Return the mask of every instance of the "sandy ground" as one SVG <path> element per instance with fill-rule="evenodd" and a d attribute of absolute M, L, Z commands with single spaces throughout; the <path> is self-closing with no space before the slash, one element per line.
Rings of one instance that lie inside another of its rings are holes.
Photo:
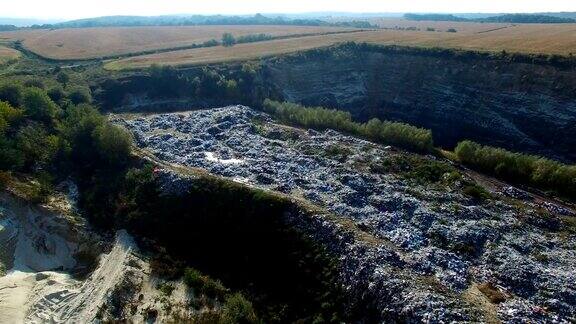
<path fill-rule="evenodd" d="M 97 316 L 100 306 L 106 302 L 107 296 L 122 279 L 125 273 L 130 254 L 135 245 L 129 234 L 124 231 L 118 231 L 113 249 L 107 254 L 102 256 L 98 267 L 85 282 L 72 282 L 62 285 L 54 285 L 40 289 L 40 291 L 32 301 L 27 322 L 86 323 L 94 320 Z"/>
<path fill-rule="evenodd" d="M 69 274 L 77 264 L 73 256 L 78 251 L 81 244 L 79 235 L 72 230 L 67 218 L 44 209 L 26 204 L 4 195 L 0 200 L 0 260 L 7 270 L 6 275 L 0 278 L 0 323 L 66 323 L 70 322 L 83 323 L 90 322 L 95 318 L 99 306 L 105 302 L 107 295 L 123 276 L 127 258 L 135 245 L 131 238 L 125 231 L 119 232 L 112 250 L 101 257 L 98 268 L 83 282 L 75 279 Z"/>
<path fill-rule="evenodd" d="M 44 214 L 42 210 L 19 202 L 6 196 L 2 196 L 0 200 L 0 247 L 1 261 L 7 271 L 5 276 L 0 277 L 0 323 L 20 323 L 24 321 L 32 294 L 41 293 L 48 286 L 68 285 L 74 282 L 72 278 L 63 272 L 55 272 L 55 270 L 64 270 L 73 268 L 76 264 L 73 256 L 79 245 L 65 237 L 67 226 L 63 219 L 54 217 L 50 213 Z"/>
<path fill-rule="evenodd" d="M 97 268 L 84 280 L 75 279 L 71 274 L 78 266 L 73 256 L 80 250 L 85 250 L 87 245 L 95 244 L 93 239 L 87 244 L 85 228 L 78 229 L 78 223 L 72 218 L 45 208 L 31 205 L 4 194 L 0 194 L 0 277 L 0 323 L 91 323 L 109 319 L 123 319 L 136 323 L 152 322 L 149 317 L 150 312 L 154 314 L 156 322 L 171 321 L 176 313 L 185 317 L 192 316 L 189 306 L 192 295 L 181 281 L 167 282 L 152 276 L 149 263 L 138 254 L 135 242 L 126 231 L 118 231 L 114 242 L 108 252 L 100 255 Z M 174 287 L 168 295 L 159 288 L 164 284 Z"/>

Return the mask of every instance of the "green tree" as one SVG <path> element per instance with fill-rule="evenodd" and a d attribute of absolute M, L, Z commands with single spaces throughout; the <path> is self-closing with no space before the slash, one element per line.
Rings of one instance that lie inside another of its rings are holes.
<path fill-rule="evenodd" d="M 66 72 L 62 71 L 57 74 L 56 79 L 57 81 L 65 86 L 69 83 L 70 79 L 70 77 Z"/>
<path fill-rule="evenodd" d="M 56 103 L 60 103 L 61 100 L 66 98 L 66 95 L 62 88 L 58 86 L 58 87 L 51 88 L 47 93 L 51 100 L 55 102 Z"/>
<path fill-rule="evenodd" d="M 239 293 L 235 293 L 227 297 L 225 302 L 223 306 L 222 323 L 225 324 L 244 324 L 259 323 L 258 319 L 251 303 L 247 300 Z"/>
<path fill-rule="evenodd" d="M 44 90 L 37 88 L 29 88 L 24 91 L 22 100 L 24 109 L 26 116 L 34 120 L 46 123 L 52 123 L 56 117 L 60 110 L 60 109 L 50 98 Z"/>
<path fill-rule="evenodd" d="M 549 190 L 570 198 L 576 198 L 576 166 L 565 165 L 559 162 L 537 156 L 512 152 L 499 148 L 485 146 L 469 141 L 462 141 L 456 146 L 455 153 L 461 162 L 471 167 L 511 182 L 531 185 L 545 190 Z"/>
<path fill-rule="evenodd" d="M 103 160 L 112 165 L 118 165 L 126 163 L 130 153 L 131 144 L 132 142 L 129 133 L 123 129 L 115 125 L 108 123 L 106 123 L 96 128 L 93 134 L 97 149 Z"/>
<path fill-rule="evenodd" d="M 320 107 L 305 107 L 297 104 L 286 102 L 277 102 L 266 99 L 263 104 L 264 110 L 274 115 L 278 118 L 293 124 L 322 130 L 325 129 L 333 129 L 368 138 L 376 142 L 393 145 L 411 150 L 423 152 L 430 152 L 433 148 L 433 142 L 432 131 L 412 126 L 407 124 L 374 119 L 364 124 L 353 121 L 350 113 L 344 111 L 328 109 Z"/>
<path fill-rule="evenodd" d="M 218 46 L 219 44 L 219 43 L 216 39 L 213 39 L 203 42 L 202 46 L 205 47 L 211 47 Z"/>
<path fill-rule="evenodd" d="M 24 86 L 27 87 L 34 87 L 42 89 L 46 88 L 45 87 L 44 83 L 39 79 L 29 79 L 24 82 Z"/>
<path fill-rule="evenodd" d="M 234 36 L 230 33 L 224 33 L 222 37 L 222 42 L 223 46 L 229 47 L 234 45 L 236 44 L 236 40 Z"/>
<path fill-rule="evenodd" d="M 5 101 L 14 107 L 19 107 L 22 101 L 23 89 L 20 84 L 8 83 L 0 85 L 0 101 Z"/>
<path fill-rule="evenodd" d="M 220 86 L 223 87 L 225 97 L 229 99 L 236 99 L 240 98 L 240 93 L 237 82 L 234 80 L 222 80 Z"/>
<path fill-rule="evenodd" d="M 66 109 L 64 117 L 60 125 L 60 132 L 65 139 L 70 143 L 72 152 L 72 159 L 79 164 L 91 164 L 95 162 L 97 153 L 93 138 L 93 134 L 97 128 L 105 123 L 105 119 L 96 109 L 89 105 L 72 106 Z"/>
<path fill-rule="evenodd" d="M 78 87 L 70 91 L 67 97 L 71 102 L 75 105 L 83 104 L 92 102 L 92 98 L 91 94 L 90 89 L 86 88 Z"/>
<path fill-rule="evenodd" d="M 0 134 L 3 134 L 18 121 L 23 117 L 23 112 L 19 109 L 13 108 L 8 102 L 0 101 Z"/>
<path fill-rule="evenodd" d="M 16 143 L 7 139 L 4 135 L 0 134 L 0 170 L 20 170 L 24 165 L 24 161 L 25 159 L 23 153 L 17 147 Z"/>
<path fill-rule="evenodd" d="M 21 150 L 24 155 L 25 165 L 29 167 L 36 167 L 43 168 L 51 164 L 54 160 L 60 148 L 60 140 L 57 136 L 48 134 L 42 125 L 38 124 L 31 124 L 24 127 L 19 130 L 17 136 L 18 149 Z"/>

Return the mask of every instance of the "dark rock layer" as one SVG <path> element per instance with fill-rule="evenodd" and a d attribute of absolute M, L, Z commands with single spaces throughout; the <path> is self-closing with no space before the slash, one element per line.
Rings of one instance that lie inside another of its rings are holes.
<path fill-rule="evenodd" d="M 568 161 L 576 162 L 576 72 L 571 70 L 564 70 L 545 65 L 509 62 L 485 58 L 469 59 L 411 54 L 388 54 L 366 51 L 339 56 L 335 55 L 301 60 L 277 60 L 267 65 L 266 83 L 273 84 L 286 100 L 309 105 L 319 105 L 348 110 L 358 119 L 365 120 L 375 117 L 400 121 L 432 129 L 438 146 L 452 147 L 461 139 L 471 139 L 482 143 L 518 151 L 539 154 Z"/>

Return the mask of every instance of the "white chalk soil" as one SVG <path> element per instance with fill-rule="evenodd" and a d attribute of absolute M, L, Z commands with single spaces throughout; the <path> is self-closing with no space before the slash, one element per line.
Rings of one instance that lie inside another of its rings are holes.
<path fill-rule="evenodd" d="M 158 290 L 157 279 L 150 276 L 149 264 L 136 255 L 137 247 L 131 236 L 125 231 L 118 231 L 111 248 L 100 255 L 96 269 L 83 280 L 75 279 L 72 275 L 80 267 L 74 256 L 80 251 L 99 251 L 99 243 L 95 236 L 82 228 L 68 216 L 50 211 L 46 208 L 26 203 L 2 193 L 0 199 L 0 290 L 0 323 L 91 323 L 109 319 L 123 319 L 132 322 L 159 322 L 169 318 L 170 314 L 162 309 L 161 304 L 182 304 L 182 310 L 186 310 L 189 303 L 190 294 L 185 289 L 182 293 L 182 283 L 173 283 L 175 289 L 171 296 L 165 296 Z M 171 307 L 163 307 L 167 309 L 175 309 Z"/>

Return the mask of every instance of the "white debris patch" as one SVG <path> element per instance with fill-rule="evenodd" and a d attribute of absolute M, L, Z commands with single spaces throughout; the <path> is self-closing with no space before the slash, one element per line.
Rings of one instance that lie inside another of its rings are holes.
<path fill-rule="evenodd" d="M 218 163 L 229 165 L 230 164 L 234 165 L 235 164 L 240 164 L 244 163 L 244 161 L 240 159 L 230 158 L 232 159 L 221 159 L 217 157 L 216 157 L 215 153 L 211 152 L 205 152 L 205 157 L 207 161 Z"/>

